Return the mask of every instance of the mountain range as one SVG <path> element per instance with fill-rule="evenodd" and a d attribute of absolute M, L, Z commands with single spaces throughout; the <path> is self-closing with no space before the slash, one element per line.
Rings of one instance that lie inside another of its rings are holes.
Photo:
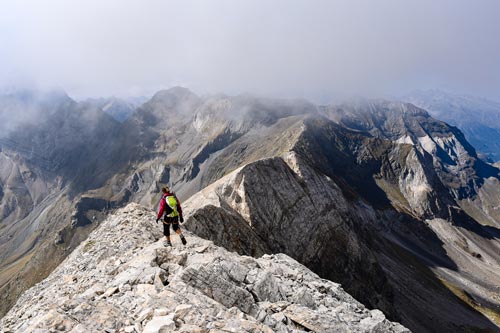
<path fill-rule="evenodd" d="M 114 209 L 133 201 L 154 210 L 158 202 L 161 186 L 169 183 L 183 202 L 186 217 L 185 228 L 197 235 L 238 254 L 256 257 L 281 253 L 294 259 L 324 279 L 340 283 L 347 292 L 370 309 L 380 309 L 389 320 L 399 322 L 414 332 L 495 331 L 499 329 L 500 300 L 498 296 L 500 281 L 500 169 L 480 158 L 461 130 L 433 117 L 425 110 L 409 103 L 383 100 L 358 100 L 338 105 L 318 106 L 307 101 L 259 98 L 248 95 L 199 97 L 187 89 L 178 87 L 157 93 L 125 119 L 117 120 L 103 110 L 103 103 L 77 102 L 62 94 L 43 103 L 32 103 L 32 116 L 19 122 L 1 138 L 0 165 L 0 285 L 2 296 L 2 314 L 7 311 L 23 291 L 48 276 Z M 4 96 L 0 105 L 10 105 L 9 112 L 21 112 L 26 107 L 13 96 Z"/>

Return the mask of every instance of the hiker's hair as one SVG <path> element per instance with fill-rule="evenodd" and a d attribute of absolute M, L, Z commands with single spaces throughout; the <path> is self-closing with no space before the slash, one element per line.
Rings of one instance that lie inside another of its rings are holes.
<path fill-rule="evenodd" d="M 169 192 L 169 187 L 168 186 L 164 186 L 162 189 L 162 192 L 165 193 Z"/>

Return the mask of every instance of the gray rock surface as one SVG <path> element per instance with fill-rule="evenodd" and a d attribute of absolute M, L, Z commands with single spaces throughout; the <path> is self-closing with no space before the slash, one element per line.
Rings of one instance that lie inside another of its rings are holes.
<path fill-rule="evenodd" d="M 367 309 L 344 291 L 339 284 L 322 279 L 294 260 L 284 254 L 266 255 L 257 259 L 239 255 L 216 246 L 211 242 L 187 233 L 188 245 L 184 248 L 176 238 L 172 248 L 164 248 L 158 239 L 161 235 L 150 210 L 135 204 L 130 204 L 107 219 L 47 278 L 24 293 L 16 304 L 0 322 L 1 332 L 50 332 L 54 331 L 79 332 L 316 332 L 410 332 L 399 324 L 388 321 L 380 311 Z M 162 271 L 166 279 L 158 284 L 149 277 Z M 297 295 L 307 295 L 305 302 L 297 302 Z"/>

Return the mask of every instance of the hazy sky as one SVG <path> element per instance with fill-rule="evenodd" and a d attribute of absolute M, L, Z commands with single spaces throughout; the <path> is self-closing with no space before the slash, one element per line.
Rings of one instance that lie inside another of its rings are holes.
<path fill-rule="evenodd" d="M 271 0 L 228 1 L 206 0 L 195 1 L 137 0 L 52 0 L 12 1 L 0 0 L 0 87 L 7 88 L 27 86 L 43 88 L 56 87 L 63 88 L 75 97 L 106 95 L 139 95 L 175 85 L 183 85 L 199 93 L 225 92 L 230 94 L 248 92 L 267 95 L 304 97 L 319 100 L 345 94 L 372 95 L 392 95 L 418 88 L 441 88 L 478 95 L 500 100 L 500 1 L 418 0 L 313 1 Z"/>

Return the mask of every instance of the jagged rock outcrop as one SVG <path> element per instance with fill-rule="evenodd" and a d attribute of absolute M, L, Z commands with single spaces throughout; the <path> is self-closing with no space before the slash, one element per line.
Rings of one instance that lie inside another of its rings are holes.
<path fill-rule="evenodd" d="M 51 331 L 84 332 L 294 332 L 410 332 L 399 324 L 388 321 L 380 310 L 368 310 L 343 290 L 339 284 L 322 279 L 286 255 L 266 255 L 258 259 L 239 255 L 216 246 L 211 242 L 187 233 L 188 246 L 184 247 L 174 239 L 174 248 L 162 247 L 158 225 L 154 225 L 154 213 L 133 203 L 113 215 L 109 217 L 46 279 L 23 294 L 16 304 L 0 322 L 1 332 L 47 332 Z"/>

